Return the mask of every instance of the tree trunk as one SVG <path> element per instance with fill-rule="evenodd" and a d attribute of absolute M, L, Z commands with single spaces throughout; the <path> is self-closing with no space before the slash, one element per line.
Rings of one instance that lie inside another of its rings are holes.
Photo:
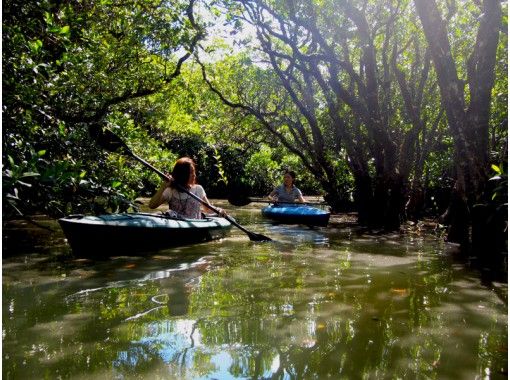
<path fill-rule="evenodd" d="M 423 213 L 425 206 L 425 193 L 423 184 L 421 180 L 415 178 L 411 183 L 410 187 L 408 191 L 408 199 L 405 205 L 405 215 L 408 220 L 417 221 L 423 217 Z"/>
<path fill-rule="evenodd" d="M 473 50 L 466 63 L 470 96 L 467 111 L 464 90 L 464 82 L 458 78 L 457 69 L 448 38 L 447 23 L 443 20 L 435 0 L 414 0 L 430 49 L 440 88 L 442 102 L 444 106 L 453 138 L 456 155 L 456 172 L 457 176 L 448 215 L 451 224 L 448 239 L 466 247 L 470 241 L 470 224 L 477 225 L 482 222 L 470 218 L 479 219 L 478 214 L 472 212 L 473 206 L 482 200 L 488 172 L 488 140 L 491 90 L 494 84 L 495 60 L 501 22 L 501 4 L 499 0 L 483 0 L 477 37 Z M 478 234 L 482 229 L 474 228 L 473 233 Z"/>
<path fill-rule="evenodd" d="M 402 177 L 394 173 L 377 176 L 374 191 L 373 204 L 371 208 L 371 226 L 374 228 L 382 228 L 387 231 L 393 231 L 399 229 L 404 208 L 403 183 Z"/>
<path fill-rule="evenodd" d="M 358 214 L 358 223 L 364 226 L 368 226 L 372 225 L 372 208 L 374 196 L 373 195 L 372 184 L 372 180 L 368 172 L 367 173 L 355 172 L 354 175 L 355 184 L 354 189 L 354 200 L 355 204 Z"/>

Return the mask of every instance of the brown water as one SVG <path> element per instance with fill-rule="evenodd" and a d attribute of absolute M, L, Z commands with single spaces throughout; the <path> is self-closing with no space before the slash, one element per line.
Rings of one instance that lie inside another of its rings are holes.
<path fill-rule="evenodd" d="M 507 377 L 507 301 L 496 291 L 481 285 L 478 274 L 453 261 L 449 252 L 451 248 L 434 235 L 418 234 L 373 236 L 360 233 L 353 227 L 310 228 L 302 226 L 274 225 L 260 217 L 259 205 L 230 211 L 245 227 L 275 239 L 273 243 L 253 243 L 236 227 L 224 240 L 156 252 L 140 257 L 124 257 L 121 252 L 100 263 L 71 257 L 56 223 L 41 220 L 55 232 L 33 228 L 36 238 L 19 243 L 20 254 L 3 258 L 2 323 L 3 379 L 263 379 L 502 379 Z M 10 240 L 22 238 L 13 230 L 3 231 Z"/>

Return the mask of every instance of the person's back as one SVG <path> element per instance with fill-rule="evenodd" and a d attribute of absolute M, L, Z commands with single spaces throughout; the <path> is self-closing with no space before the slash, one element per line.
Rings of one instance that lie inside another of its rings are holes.
<path fill-rule="evenodd" d="M 169 187 L 165 189 L 163 195 L 164 199 L 168 201 L 169 209 L 175 212 L 180 216 L 187 218 L 198 219 L 202 218 L 201 208 L 201 204 L 185 192 L 180 191 L 175 188 Z M 205 192 L 202 186 L 195 184 L 188 190 L 193 194 L 197 196 L 202 200 L 205 196 Z"/>
<path fill-rule="evenodd" d="M 202 219 L 202 209 L 207 210 L 202 204 L 186 192 L 187 191 L 195 195 L 207 204 L 210 204 L 202 185 L 196 184 L 196 173 L 194 161 L 187 157 L 183 157 L 176 161 L 173 169 L 171 181 L 164 181 L 156 193 L 154 194 L 149 203 L 149 207 L 152 209 L 159 207 L 162 203 L 168 203 L 170 214 L 183 218 L 198 219 Z M 220 215 L 226 214 L 222 209 L 218 209 Z"/>

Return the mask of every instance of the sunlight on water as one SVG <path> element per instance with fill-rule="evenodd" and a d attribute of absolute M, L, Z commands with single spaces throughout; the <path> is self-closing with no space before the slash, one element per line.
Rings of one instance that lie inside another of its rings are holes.
<path fill-rule="evenodd" d="M 52 378 L 106 379 L 113 378 L 224 379 L 265 378 L 289 379 L 300 378 L 431 378 L 444 379 L 507 378 L 507 304 L 496 292 L 480 285 L 479 276 L 452 260 L 443 241 L 433 236 L 367 235 L 348 227 L 310 228 L 305 226 L 272 224 L 260 217 L 257 207 L 230 212 L 247 228 L 271 237 L 274 241 L 269 243 L 253 243 L 238 229 L 223 240 L 155 252 L 143 257 L 117 257 L 97 262 L 57 256 L 60 242 L 51 254 L 36 252 L 3 259 L 3 379 Z"/>

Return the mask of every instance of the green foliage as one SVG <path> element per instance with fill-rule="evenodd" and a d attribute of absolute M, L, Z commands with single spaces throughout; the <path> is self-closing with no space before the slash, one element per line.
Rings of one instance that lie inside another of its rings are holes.
<path fill-rule="evenodd" d="M 116 177 L 123 169 L 123 160 L 117 157 L 105 159 L 104 154 L 91 145 L 87 130 L 87 123 L 111 123 L 124 127 L 122 117 L 115 113 L 115 107 L 131 99 L 146 96 L 169 84 L 174 76 L 178 74 L 176 59 L 182 51 L 191 50 L 199 31 L 186 18 L 188 2 L 176 0 L 166 3 L 130 1 L 119 4 L 111 2 L 55 2 L 45 1 L 24 3 L 9 1 L 3 3 L 3 170 L 3 198 L 5 202 L 4 215 L 44 212 L 57 216 L 70 212 L 107 211 L 124 210 L 133 206 L 131 200 L 143 184 L 135 170 Z M 124 135 L 134 134 L 127 127 Z M 44 158 L 34 152 L 43 152 Z"/>
<path fill-rule="evenodd" d="M 491 167 L 495 175 L 488 180 L 492 181 L 496 184 L 493 187 L 491 198 L 491 201 L 499 205 L 506 207 L 508 200 L 508 177 L 503 165 L 497 165 L 493 164 Z"/>
<path fill-rule="evenodd" d="M 264 194 L 264 195 L 269 193 L 275 185 L 281 182 L 282 171 L 280 165 L 273 159 L 272 150 L 267 146 L 262 145 L 257 153 L 255 152 L 248 161 L 245 168 L 248 180 L 248 184 L 252 187 L 254 193 L 259 195 Z"/>
<path fill-rule="evenodd" d="M 500 33 L 501 40 L 498 46 L 496 59 L 497 61 L 495 74 L 497 79 L 492 91 L 491 106 L 490 135 L 490 148 L 492 161 L 497 162 L 501 162 L 507 159 L 508 125 L 508 36 L 506 33 Z M 502 14 L 507 15 L 506 10 Z M 505 4 L 505 9 L 507 4 Z"/>
<path fill-rule="evenodd" d="M 125 156 L 101 152 L 89 139 L 87 125 L 94 122 L 110 127 L 137 154 L 164 171 L 170 171 L 176 158 L 186 155 L 196 159 L 199 182 L 205 186 L 210 197 L 227 197 L 229 188 L 237 183 L 247 185 L 254 196 L 266 194 L 279 182 L 286 167 L 298 172 L 298 185 L 305 194 L 335 193 L 333 197 L 352 201 L 353 181 L 352 155 L 357 154 L 374 183 L 383 162 L 380 141 L 356 113 L 361 104 L 366 73 L 366 46 L 343 2 L 332 1 L 264 2 L 288 23 L 315 18 L 321 36 L 332 46 L 331 53 L 342 63 L 337 72 L 327 70 L 329 64 L 315 40 L 305 33 L 305 25 L 295 29 L 296 50 L 272 38 L 277 54 L 273 68 L 255 40 L 254 26 L 246 24 L 241 17 L 247 2 L 214 1 L 210 11 L 231 29 L 228 40 L 217 34 L 213 16 L 205 18 L 213 35 L 202 54 L 210 81 L 233 103 L 250 106 L 251 113 L 240 107 L 227 107 L 202 79 L 201 66 L 188 61 L 181 67 L 178 61 L 194 50 L 194 42 L 201 32 L 187 17 L 188 2 L 179 0 L 160 2 L 129 0 L 125 2 L 17 2 L 10 0 L 3 3 L 3 120 L 2 161 L 4 216 L 43 212 L 56 216 L 79 212 L 100 212 L 133 209 L 135 197 L 150 195 L 161 179 Z M 453 141 L 444 118 L 434 127 L 441 110 L 436 76 L 432 68 L 419 94 L 420 69 L 424 66 L 426 43 L 412 1 L 392 2 L 354 0 L 348 3 L 362 10 L 372 28 L 379 87 L 375 89 L 381 103 L 382 127 L 395 145 L 404 144 L 406 135 L 413 129 L 412 116 L 407 112 L 394 75 L 388 67 L 393 47 L 397 50 L 396 65 L 410 84 L 410 92 L 416 106 L 424 125 L 417 135 L 412 156 L 395 158 L 414 165 L 424 156 L 423 170 L 410 170 L 409 180 L 421 178 L 437 212 L 441 212 L 454 175 L 452 167 Z M 496 80 L 491 101 L 490 161 L 506 163 L 508 81 L 507 36 L 504 32 L 497 50 Z M 441 3 L 443 15 L 450 14 L 449 35 L 461 79 L 466 78 L 464 59 L 475 39 L 479 9 L 474 2 L 450 9 L 454 2 Z M 339 101 L 337 110 L 330 107 L 333 90 L 325 91 L 311 76 L 314 66 L 298 59 L 290 65 L 286 56 L 293 54 L 313 57 L 325 79 L 338 82 L 345 91 L 351 91 L 355 104 Z M 506 174 L 501 170 L 494 192 L 492 202 L 503 202 Z M 289 75 L 290 86 L 308 112 L 304 114 L 282 83 L 281 76 Z M 390 35 L 384 25 L 394 14 L 396 20 Z M 345 126 L 335 123 L 331 116 L 336 113 Z M 311 118 L 317 127 L 313 132 L 310 127 Z"/>
<path fill-rule="evenodd" d="M 31 159 L 19 165 L 15 163 L 12 157 L 8 156 L 8 165 L 4 166 L 2 182 L 3 198 L 5 207 L 3 211 L 6 217 L 43 212 L 53 216 L 61 216 L 66 214 L 90 212 L 99 213 L 125 211 L 136 206 L 129 199 L 133 196 L 132 191 L 116 181 L 108 182 L 103 178 L 104 168 L 99 171 L 100 175 L 96 175 L 94 169 L 86 167 L 81 163 L 68 156 L 66 160 L 49 161 L 44 158 L 45 151 L 33 152 Z"/>

